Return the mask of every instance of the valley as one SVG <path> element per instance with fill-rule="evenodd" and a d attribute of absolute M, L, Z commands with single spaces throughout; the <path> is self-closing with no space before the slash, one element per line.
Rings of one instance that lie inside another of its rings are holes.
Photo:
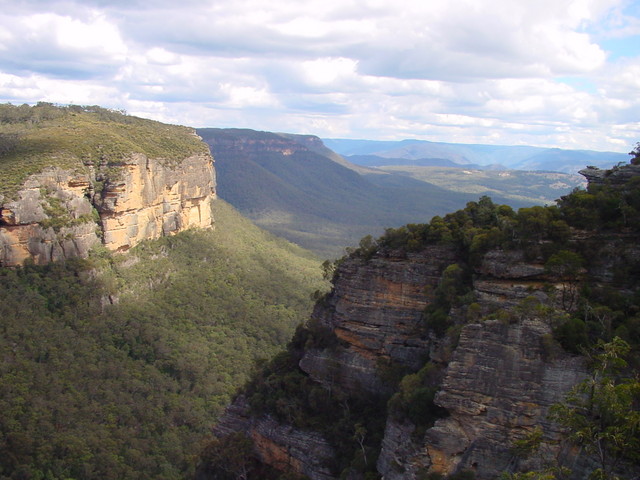
<path fill-rule="evenodd" d="M 408 223 L 422 223 L 437 215 L 442 215 L 460 208 L 484 195 L 514 208 L 550 204 L 576 187 L 585 185 L 584 177 L 576 174 L 537 171 L 489 170 L 414 166 L 408 159 L 397 159 L 402 165 L 382 165 L 375 168 L 355 164 L 328 149 L 319 138 L 307 135 L 279 134 L 238 129 L 199 129 L 198 133 L 209 146 L 215 158 L 218 178 L 218 194 L 261 227 L 315 252 L 322 258 L 338 259 L 344 252 L 344 248 L 355 245 L 366 235 L 380 236 L 386 228 L 395 228 Z"/>
<path fill-rule="evenodd" d="M 587 151 L 580 174 L 570 160 L 560 173 L 534 169 L 582 154 L 517 147 L 430 145 L 414 142 L 326 141 L 315 136 L 216 128 L 195 129 L 162 124 L 95 106 L 38 105 L 0 107 L 0 478 L 9 479 L 378 480 L 551 480 L 570 479 L 631 480 L 640 474 L 640 426 L 638 370 L 640 363 L 640 146 L 621 164 Z"/>

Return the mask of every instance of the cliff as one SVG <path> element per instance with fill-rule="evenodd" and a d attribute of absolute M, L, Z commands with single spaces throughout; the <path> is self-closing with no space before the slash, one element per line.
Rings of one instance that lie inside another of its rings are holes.
<path fill-rule="evenodd" d="M 611 185 L 617 187 L 622 187 L 628 184 L 631 179 L 636 178 L 640 175 L 640 165 L 635 164 L 617 166 L 609 170 L 605 170 L 590 166 L 579 171 L 587 180 L 590 185 Z"/>
<path fill-rule="evenodd" d="M 508 325 L 496 320 L 489 320 L 480 324 L 469 324 L 462 329 L 458 345 L 448 365 L 447 372 L 436 398 L 436 403 L 447 410 L 449 416 L 436 422 L 422 438 L 412 441 L 410 434 L 414 427 L 406 422 L 388 421 L 378 467 L 385 479 L 415 479 L 422 470 L 448 475 L 463 470 L 472 470 L 478 478 L 494 478 L 502 472 L 512 469 L 526 470 L 543 467 L 544 461 L 566 456 L 571 453 L 558 448 L 560 429 L 547 419 L 549 407 L 563 398 L 570 388 L 585 377 L 585 368 L 582 360 L 574 356 L 558 354 L 552 359 L 545 343 L 551 333 L 549 326 L 539 319 L 530 319 L 518 324 Z M 544 457 L 526 460 L 517 458 L 513 453 L 515 442 L 524 438 L 538 427 L 544 431 Z"/>
<path fill-rule="evenodd" d="M 20 172 L 37 169 L 18 182 L 15 191 L 7 191 L 4 200 L 0 194 L 0 266 L 15 266 L 30 258 L 37 264 L 78 256 L 85 257 L 94 245 L 102 244 L 111 251 L 125 251 L 143 240 L 176 233 L 192 227 L 208 228 L 212 226 L 211 201 L 215 196 L 215 175 L 212 158 L 204 144 L 189 130 L 126 117 L 116 117 L 117 121 L 94 118 L 96 113 L 81 111 L 72 116 L 67 112 L 61 124 L 45 125 L 36 130 L 26 130 L 22 141 L 24 145 L 2 159 L 6 166 L 6 176 L 20 165 Z M 117 130 L 112 145 L 104 145 Z M 49 146 L 37 136 L 47 135 Z M 77 151 L 78 145 L 89 145 L 81 152 Z M 55 144 L 60 139 L 67 141 L 66 145 Z M 149 146 L 155 143 L 163 145 L 161 149 Z M 33 155 L 34 145 L 39 149 Z M 76 129 L 68 128 L 75 123 Z"/>
<path fill-rule="evenodd" d="M 514 212 L 485 198 L 430 224 L 391 229 L 375 242 L 362 241 L 360 248 L 336 263 L 332 291 L 318 302 L 305 333 L 294 338 L 288 350 L 291 366 L 273 365 L 249 387 L 224 416 L 215 433 L 243 432 L 253 440 L 254 453 L 260 462 L 316 480 L 344 478 L 421 479 L 429 475 L 455 475 L 464 472 L 478 479 L 493 479 L 504 473 L 524 472 L 562 465 L 571 469 L 573 478 L 586 478 L 592 468 L 591 458 L 566 439 L 566 431 L 549 418 L 550 406 L 562 401 L 570 390 L 589 374 L 585 359 L 576 353 L 621 334 L 637 350 L 637 287 L 640 276 L 640 203 L 634 189 L 607 182 L 561 198 L 558 207 L 534 207 Z M 296 388 L 308 391 L 294 401 L 286 379 L 295 370 L 303 381 Z M 515 447 L 540 432 L 536 450 L 522 455 Z M 608 205 L 627 205 L 625 212 L 610 212 Z M 314 385 L 320 385 L 329 398 L 321 400 Z M 388 401 L 388 407 L 374 409 L 373 404 Z M 305 420 L 296 419 L 296 408 L 300 408 Z M 281 399 L 290 398 L 289 407 Z"/>
<path fill-rule="evenodd" d="M 117 177 L 113 179 L 107 176 L 99 176 L 104 183 L 103 190 L 94 196 L 94 204 L 100 216 L 104 245 L 111 250 L 123 251 L 146 239 L 173 234 L 192 227 L 207 228 L 212 226 L 211 202 L 215 194 L 215 179 L 212 156 L 208 155 L 197 155 L 186 158 L 176 165 L 164 165 L 160 162 L 141 155 L 134 155 L 131 159 L 120 166 Z"/>
<path fill-rule="evenodd" d="M 435 289 L 445 268 L 457 260 L 456 251 L 449 246 L 433 245 L 421 251 L 407 253 L 388 251 L 365 262 L 358 258 L 346 260 L 340 265 L 333 290 L 322 303 L 318 303 L 311 317 L 335 333 L 340 345 L 330 351 L 311 348 L 306 350 L 300 362 L 300 367 L 313 378 L 322 384 L 336 383 L 345 391 L 353 393 L 365 392 L 375 394 L 389 389 L 378 375 L 380 363 L 392 363 L 417 371 L 433 348 L 433 339 L 421 329 L 423 313 L 430 300 L 427 291 Z"/>

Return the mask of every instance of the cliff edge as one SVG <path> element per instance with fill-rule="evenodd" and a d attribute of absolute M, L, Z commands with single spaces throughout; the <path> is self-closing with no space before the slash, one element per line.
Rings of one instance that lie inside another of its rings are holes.
<path fill-rule="evenodd" d="M 93 246 L 100 244 L 113 251 L 125 251 L 143 240 L 176 233 L 192 227 L 210 228 L 212 224 L 211 201 L 215 196 L 216 186 L 213 159 L 207 149 L 193 130 L 130 117 L 97 107 L 61 108 L 44 104 L 23 111 L 23 116 L 7 121 L 8 115 L 23 107 L 3 108 L 3 128 L 17 131 L 10 146 L 0 156 L 6 186 L 0 194 L 0 266 L 18 266 L 28 258 L 39 264 L 77 256 L 85 257 Z M 34 126 L 28 122 L 35 116 L 39 119 Z"/>

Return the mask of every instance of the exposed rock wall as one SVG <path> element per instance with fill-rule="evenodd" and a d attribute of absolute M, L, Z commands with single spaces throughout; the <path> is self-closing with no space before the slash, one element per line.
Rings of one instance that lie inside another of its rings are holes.
<path fill-rule="evenodd" d="M 159 161 L 137 153 L 118 166 L 87 168 L 87 172 L 81 173 L 51 168 L 28 178 L 14 201 L 7 202 L 0 207 L 0 266 L 17 266 L 28 258 L 39 264 L 76 256 L 85 257 L 92 246 L 102 242 L 109 250 L 124 251 L 145 239 L 150 239 L 179 232 L 192 227 L 209 228 L 212 224 L 211 201 L 215 196 L 215 175 L 211 155 L 198 155 L 187 158 L 175 165 L 166 165 Z"/>
<path fill-rule="evenodd" d="M 312 480 L 332 480 L 336 478 L 331 473 L 331 466 L 334 460 L 336 453 L 329 443 L 318 433 L 298 430 L 288 425 L 281 424 L 269 416 L 256 417 L 251 415 L 246 401 L 243 396 L 239 396 L 227 410 L 214 429 L 214 433 L 219 437 L 236 432 L 242 432 L 252 439 L 255 451 L 258 457 L 262 462 L 279 470 L 293 472 L 307 476 Z"/>
<path fill-rule="evenodd" d="M 206 155 L 189 157 L 174 167 L 169 167 L 141 155 L 134 155 L 130 161 L 120 167 L 117 178 L 106 180 L 102 193 L 96 198 L 96 206 L 100 214 L 104 236 L 103 242 L 109 250 L 124 251 L 145 239 L 156 238 L 178 232 L 191 227 L 209 228 L 212 224 L 211 203 L 215 190 L 215 179 L 212 158 Z"/>
<path fill-rule="evenodd" d="M 50 168 L 38 174 L 30 176 L 18 194 L 18 199 L 4 204 L 0 210 L 0 266 L 15 266 L 30 258 L 39 265 L 55 260 L 77 256 L 86 256 L 90 248 L 99 242 L 99 229 L 93 207 L 87 195 L 91 188 L 91 177 L 87 174 L 79 174 L 54 168 Z"/>
<path fill-rule="evenodd" d="M 483 315 L 500 310 L 509 312 L 503 319 L 464 324 L 470 320 L 463 309 L 453 309 L 451 316 L 462 325 L 457 347 L 427 334 L 422 326 L 424 310 L 433 299 L 433 292 L 447 266 L 460 261 L 454 248 L 432 245 L 419 252 L 407 253 L 380 251 L 369 259 L 350 257 L 340 264 L 332 293 L 316 306 L 313 316 L 320 324 L 332 329 L 340 344 L 327 349 L 307 348 L 299 364 L 301 369 L 327 388 L 339 387 L 351 395 L 391 393 L 381 377 L 381 367 L 391 360 L 414 371 L 429 360 L 447 368 L 435 402 L 449 414 L 417 437 L 417 427 L 406 420 L 388 417 L 377 468 L 384 480 L 415 480 L 429 473 L 451 474 L 470 469 L 481 480 L 497 478 L 502 471 L 523 471 L 540 468 L 561 459 L 578 473 L 584 471 L 584 458 L 560 442 L 560 429 L 548 419 L 549 407 L 563 398 L 566 393 L 587 374 L 582 358 L 566 353 L 553 339 L 550 319 L 537 317 L 535 305 L 558 306 L 558 295 L 554 293 L 554 278 L 545 270 L 542 259 L 518 250 L 493 250 L 486 253 L 473 270 L 472 284 L 475 300 Z M 584 273 L 597 283 L 615 288 L 628 288 L 616 282 L 614 273 L 622 266 L 640 265 L 639 237 L 631 234 L 602 234 L 599 238 L 576 235 L 577 249 L 588 249 L 595 258 Z M 291 467 L 313 478 L 325 480 L 332 462 L 326 449 L 321 458 L 312 459 L 308 449 L 295 444 L 296 440 L 314 433 L 297 431 L 290 426 L 268 424 L 271 434 L 263 437 L 252 434 L 261 459 L 272 466 L 305 464 L 308 468 Z M 539 453 L 527 459 L 515 457 L 511 447 L 536 428 L 541 428 L 545 435 Z M 265 420 L 248 418 L 248 432 L 259 431 L 258 425 Z M 273 452 L 289 452 L 286 462 Z M 530 298 L 534 300 L 524 309 L 522 301 Z M 233 407 L 227 414 L 234 417 Z"/>
<path fill-rule="evenodd" d="M 444 269 L 456 261 L 456 253 L 452 247 L 435 245 L 420 252 L 404 254 L 388 252 L 382 257 L 375 257 L 367 261 L 357 258 L 348 259 L 340 265 L 334 289 L 326 301 L 318 304 L 312 316 L 322 324 L 333 330 L 343 345 L 333 352 L 308 350 L 300 363 L 301 368 L 318 381 L 325 384 L 336 382 L 347 392 L 364 390 L 376 394 L 380 393 L 386 388 L 379 377 L 380 365 L 393 361 L 416 370 L 422 365 L 433 345 L 429 337 L 420 327 L 424 310 L 431 300 L 431 293 L 438 283 Z"/>
<path fill-rule="evenodd" d="M 494 478 L 502 472 L 518 468 L 531 469 L 542 467 L 545 461 L 555 463 L 556 455 L 565 456 L 571 453 L 558 448 L 559 429 L 548 417 L 549 407 L 563 398 L 569 389 L 584 378 L 586 370 L 581 358 L 566 354 L 549 342 L 551 330 L 542 320 L 532 319 L 515 324 L 508 324 L 495 320 L 465 326 L 436 399 L 437 404 L 447 409 L 449 416 L 436 422 L 420 441 L 412 441 L 406 431 L 411 425 L 399 425 L 393 420 L 388 422 L 385 440 L 378 465 L 386 480 L 415 479 L 420 471 L 450 474 L 465 469 L 473 471 L 480 480 Z M 536 428 L 542 428 L 544 435 L 542 454 L 527 460 L 516 458 L 511 450 L 516 440 L 522 439 Z"/>
<path fill-rule="evenodd" d="M 573 478 L 585 478 L 594 465 L 587 465 L 589 458 L 562 441 L 560 427 L 549 420 L 549 409 L 588 374 L 583 358 L 565 352 L 553 338 L 551 325 L 574 307 L 562 300 L 583 281 L 592 291 L 617 292 L 627 295 L 636 290 L 640 266 L 640 236 L 635 230 L 572 231 L 565 244 L 553 246 L 549 240 L 530 241 L 525 248 L 495 249 L 473 258 L 464 281 L 471 290 L 463 305 L 452 305 L 448 319 L 449 331 L 442 340 L 425 331 L 424 310 L 437 298 L 436 289 L 448 265 L 461 262 L 460 252 L 449 246 L 427 245 L 422 251 L 410 253 L 383 249 L 346 258 L 338 267 L 332 292 L 317 304 L 312 318 L 333 332 L 339 341 L 324 349 L 308 341 L 298 367 L 329 390 L 337 386 L 352 397 L 392 393 L 383 377 L 385 364 L 399 365 L 415 371 L 429 361 L 444 374 L 434 401 L 449 414 L 432 425 L 415 425 L 398 410 L 388 417 L 376 468 L 384 480 L 416 480 L 430 474 L 451 475 L 470 469 L 478 480 L 496 479 L 502 472 L 521 472 L 560 464 L 573 468 Z M 315 432 L 300 432 L 286 425 L 274 425 L 269 418 L 268 436 L 252 434 L 260 459 L 279 468 L 288 464 L 313 478 L 326 480 L 332 463 L 329 447 L 315 460 L 309 449 L 294 443 Z M 544 267 L 552 253 L 566 248 L 588 260 L 571 280 Z M 526 458 L 515 455 L 512 446 L 539 428 L 543 435 L 539 451 Z M 243 432 L 254 432 L 265 419 L 252 418 L 245 409 Z M 224 422 L 227 426 L 238 411 L 235 404 L 227 411 Z M 396 407 L 406 400 L 401 395 L 391 402 Z M 358 473 L 351 472 L 347 478 L 361 479 Z"/>
<path fill-rule="evenodd" d="M 632 178 L 640 176 L 640 165 L 628 164 L 630 165 L 616 166 L 609 170 L 605 170 L 590 166 L 585 169 L 579 171 L 579 173 L 585 177 L 590 185 L 609 185 L 615 187 L 619 187 L 626 184 Z"/>

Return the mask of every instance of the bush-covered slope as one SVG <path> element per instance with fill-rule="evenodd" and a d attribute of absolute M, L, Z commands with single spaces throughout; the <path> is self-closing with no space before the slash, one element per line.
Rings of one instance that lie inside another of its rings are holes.
<path fill-rule="evenodd" d="M 71 478 L 99 479 L 185 478 L 194 467 L 194 461 L 216 418 L 235 388 L 245 381 L 255 362 L 274 355 L 290 337 L 296 325 L 308 318 L 313 291 L 324 288 L 318 260 L 299 248 L 258 229 L 221 200 L 214 201 L 216 224 L 215 231 L 190 231 L 139 245 L 128 254 L 114 257 L 104 251 L 88 259 L 40 267 L 31 265 L 15 270 L 0 270 L 0 478 L 66 479 Z"/>

